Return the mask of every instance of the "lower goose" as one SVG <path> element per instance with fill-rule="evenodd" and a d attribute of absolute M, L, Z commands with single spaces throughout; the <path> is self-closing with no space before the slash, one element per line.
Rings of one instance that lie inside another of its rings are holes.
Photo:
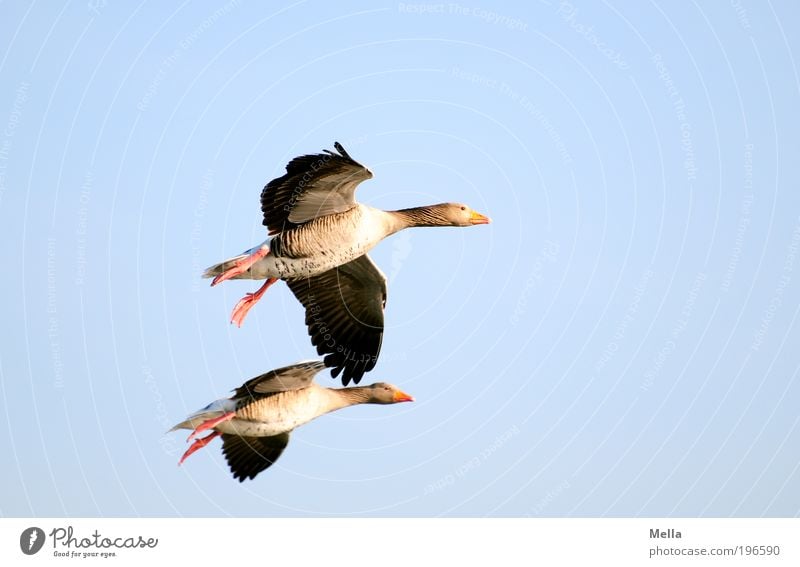
<path fill-rule="evenodd" d="M 170 430 L 186 429 L 193 430 L 187 441 L 194 441 L 180 460 L 179 464 L 221 434 L 223 445 L 222 449 L 234 478 L 242 482 L 246 479 L 252 479 L 278 459 L 287 445 L 292 430 L 324 414 L 357 404 L 390 404 L 413 401 L 412 397 L 389 384 L 379 383 L 364 387 L 334 388 L 323 387 L 313 382 L 314 376 L 326 366 L 322 361 L 308 361 L 273 370 L 246 382 L 235 391 L 232 397 L 215 401 L 193 414 Z M 195 439 L 198 433 L 211 430 L 207 436 Z"/>

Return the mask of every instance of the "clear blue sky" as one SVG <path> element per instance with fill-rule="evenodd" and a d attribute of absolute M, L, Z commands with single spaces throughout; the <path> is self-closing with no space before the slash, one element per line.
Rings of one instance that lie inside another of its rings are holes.
<path fill-rule="evenodd" d="M 0 207 L 3 319 L 0 347 L 0 452 L 5 458 L 0 516 L 271 516 L 276 515 L 491 516 L 796 516 L 800 510 L 800 324 L 800 143 L 797 8 L 793 2 L 694 2 L 373 3 L 296 2 L 281 8 L 259 2 L 125 3 L 92 0 L 66 3 L 0 3 Z M 387 208 L 460 200 L 494 218 L 488 227 L 408 231 L 383 242 L 372 255 L 390 279 L 383 353 L 368 381 L 391 381 L 418 398 L 413 405 L 352 408 L 299 429 L 279 463 L 250 483 L 233 481 L 216 442 L 177 468 L 186 433 L 164 434 L 173 423 L 260 372 L 314 356 L 300 307 L 283 284 L 271 288 L 240 330 L 227 324 L 232 306 L 256 282 L 230 282 L 212 290 L 200 277 L 203 268 L 263 241 L 259 191 L 295 155 L 330 148 L 336 139 L 376 174 L 359 188 L 360 201 Z"/>

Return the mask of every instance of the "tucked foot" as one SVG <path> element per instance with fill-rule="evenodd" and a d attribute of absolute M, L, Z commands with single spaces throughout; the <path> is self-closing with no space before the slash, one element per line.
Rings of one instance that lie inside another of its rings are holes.
<path fill-rule="evenodd" d="M 268 288 L 279 280 L 276 278 L 268 278 L 259 290 L 253 293 L 249 293 L 239 301 L 233 310 L 232 315 L 231 322 L 241 327 L 246 316 L 249 311 L 261 298 Z"/>
<path fill-rule="evenodd" d="M 254 264 L 269 254 L 269 247 L 265 244 L 263 244 L 250 254 L 240 259 L 233 262 L 233 267 L 218 275 L 213 279 L 211 285 L 212 287 L 220 283 L 245 272 Z"/>
<path fill-rule="evenodd" d="M 203 431 L 214 428 L 219 424 L 223 422 L 235 418 L 235 412 L 228 412 L 217 418 L 210 419 L 203 422 L 197 427 L 194 430 L 188 437 L 187 442 L 192 440 L 195 436 Z"/>
<path fill-rule="evenodd" d="M 209 442 L 215 438 L 220 435 L 220 432 L 214 431 L 206 437 L 199 439 L 195 440 L 193 444 L 189 448 L 183 455 L 180 460 L 178 464 L 179 466 L 192 454 L 198 450 L 206 446 Z"/>

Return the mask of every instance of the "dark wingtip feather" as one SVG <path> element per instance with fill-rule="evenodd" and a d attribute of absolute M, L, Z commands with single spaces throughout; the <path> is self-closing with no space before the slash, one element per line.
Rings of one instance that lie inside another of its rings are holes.
<path fill-rule="evenodd" d="M 336 357 L 335 355 L 331 354 L 326 356 L 324 360 L 325 364 L 329 366 L 333 366 L 337 364 Z M 334 378 L 338 377 L 341 372 L 342 372 L 343 368 L 342 366 L 337 366 L 331 369 L 331 376 Z"/>
<path fill-rule="evenodd" d="M 341 144 L 337 141 L 335 142 L 334 143 L 334 148 L 339 152 L 341 156 L 352 160 L 351 156 L 348 153 Z"/>
<path fill-rule="evenodd" d="M 289 433 L 285 433 L 270 437 L 245 437 L 229 434 L 223 434 L 223 446 L 222 450 L 230 469 L 233 478 L 243 482 L 248 479 L 253 479 L 259 474 L 274 464 L 282 454 L 289 441 Z"/>

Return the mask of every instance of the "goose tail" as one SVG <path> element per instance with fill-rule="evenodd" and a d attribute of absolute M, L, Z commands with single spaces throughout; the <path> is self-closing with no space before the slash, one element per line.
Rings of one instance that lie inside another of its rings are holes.
<path fill-rule="evenodd" d="M 225 260 L 206 269 L 201 277 L 206 278 L 220 278 L 220 282 L 226 279 L 264 279 L 263 275 L 257 274 L 253 274 L 250 269 L 253 265 L 270 253 L 270 239 L 261 244 L 246 251 L 241 254 Z"/>
<path fill-rule="evenodd" d="M 231 258 L 209 267 L 205 270 L 202 276 L 204 278 L 215 278 L 235 268 L 245 259 L 251 254 L 245 253 Z M 246 276 L 246 272 L 244 273 L 232 276 L 233 279 L 240 279 Z"/>
<path fill-rule="evenodd" d="M 230 398 L 217 400 L 190 415 L 183 421 L 177 424 L 170 429 L 168 433 L 173 432 L 179 429 L 186 429 L 193 430 L 206 421 L 218 418 L 229 412 L 236 411 L 236 402 Z"/>

